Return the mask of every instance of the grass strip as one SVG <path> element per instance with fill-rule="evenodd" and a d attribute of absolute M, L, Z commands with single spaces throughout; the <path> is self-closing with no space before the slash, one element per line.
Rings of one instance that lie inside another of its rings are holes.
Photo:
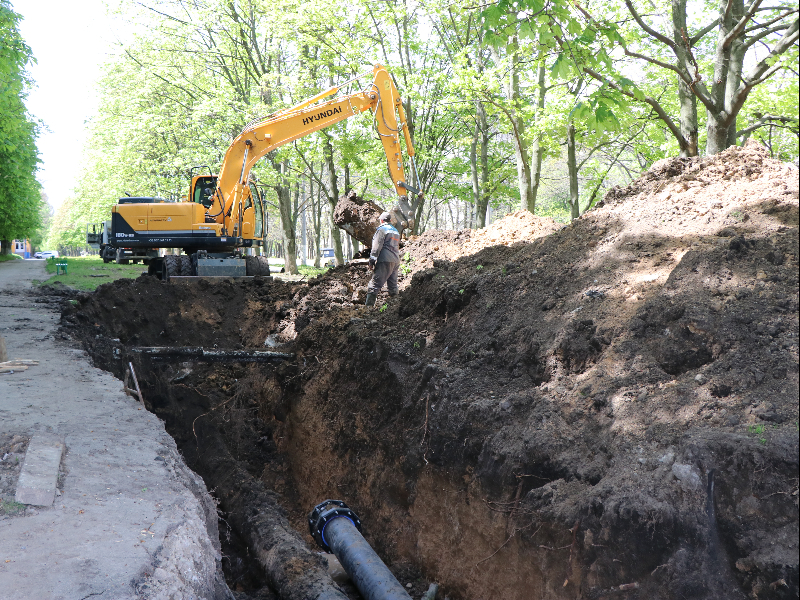
<path fill-rule="evenodd" d="M 54 274 L 48 280 L 35 282 L 41 285 L 59 283 L 71 288 L 86 291 L 92 291 L 102 284 L 124 278 L 136 278 L 147 271 L 147 266 L 140 264 L 119 265 L 115 263 L 105 263 L 97 256 L 56 258 L 47 259 L 46 264 L 47 273 Z M 67 274 L 55 275 L 57 263 L 67 262 Z"/>

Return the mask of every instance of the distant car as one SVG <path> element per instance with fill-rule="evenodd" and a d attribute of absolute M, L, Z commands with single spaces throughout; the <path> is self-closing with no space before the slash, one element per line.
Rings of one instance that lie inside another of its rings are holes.
<path fill-rule="evenodd" d="M 59 253 L 56 251 L 44 251 L 36 254 L 39 254 L 39 258 L 45 259 L 52 258 L 59 258 Z"/>
<path fill-rule="evenodd" d="M 35 253 L 34 252 L 33 258 L 37 259 L 41 259 L 42 257 L 42 252 L 40 251 Z"/>
<path fill-rule="evenodd" d="M 323 259 L 323 266 L 329 266 L 331 267 L 335 265 L 335 252 L 334 248 L 322 248 L 321 255 Z"/>

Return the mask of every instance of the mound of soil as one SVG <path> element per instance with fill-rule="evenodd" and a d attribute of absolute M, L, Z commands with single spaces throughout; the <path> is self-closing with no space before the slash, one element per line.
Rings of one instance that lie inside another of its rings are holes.
<path fill-rule="evenodd" d="M 515 244 L 529 242 L 557 231 L 563 226 L 549 218 L 533 216 L 529 211 L 518 211 L 496 221 L 486 228 L 474 230 L 466 229 L 455 231 L 446 231 L 432 230 L 413 238 L 403 247 L 408 254 L 413 272 L 432 267 L 435 260 L 453 261 L 477 253 L 485 248 L 496 246 L 511 246 Z"/>
<path fill-rule="evenodd" d="M 98 363 L 119 371 L 132 345 L 200 344 L 252 348 L 273 345 L 296 353 L 296 360 L 279 365 L 154 366 L 141 377 L 154 407 L 190 443 L 193 420 L 201 413 L 251 474 L 280 495 L 291 522 L 304 532 L 306 511 L 325 497 L 343 498 L 361 515 L 366 537 L 390 564 L 414 564 L 452 598 L 795 598 L 798 594 L 798 181 L 796 168 L 770 159 L 762 147 L 751 143 L 711 157 L 663 161 L 626 188 L 611 190 L 602 206 L 565 227 L 518 212 L 479 232 L 429 232 L 407 243 L 402 294 L 371 311 L 356 304 L 369 276 L 365 266 L 340 267 L 304 284 L 232 284 L 184 289 L 146 279 L 108 284 L 63 313 L 65 325 L 82 338 Z M 175 388 L 180 385 L 200 407 L 195 409 Z"/>

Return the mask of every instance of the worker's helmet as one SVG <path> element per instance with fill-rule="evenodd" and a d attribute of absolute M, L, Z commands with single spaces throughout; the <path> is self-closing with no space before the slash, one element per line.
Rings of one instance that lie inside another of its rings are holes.
<path fill-rule="evenodd" d="M 388 212 L 383 212 L 380 216 L 380 221 L 383 222 L 391 222 L 391 214 Z"/>

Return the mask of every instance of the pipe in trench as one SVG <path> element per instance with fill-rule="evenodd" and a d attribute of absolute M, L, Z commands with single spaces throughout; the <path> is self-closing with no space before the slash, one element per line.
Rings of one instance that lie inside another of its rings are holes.
<path fill-rule="evenodd" d="M 309 524 L 312 535 L 322 548 L 336 556 L 365 600 L 411 600 L 410 596 L 360 533 L 360 521 L 354 512 L 341 501 L 326 500 L 315 508 L 309 517 Z"/>

